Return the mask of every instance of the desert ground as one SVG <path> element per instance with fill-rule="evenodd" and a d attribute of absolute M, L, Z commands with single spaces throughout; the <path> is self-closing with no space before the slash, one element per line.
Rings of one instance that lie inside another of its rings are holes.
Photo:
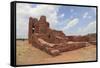
<path fill-rule="evenodd" d="M 69 62 L 73 62 L 88 61 L 95 61 L 96 59 L 96 45 L 91 45 L 86 47 L 71 51 L 61 53 L 61 55 L 56 56 L 52 56 L 43 51 L 41 51 L 41 50 L 36 48 L 30 44 L 29 45 L 28 40 L 17 40 L 16 43 L 16 61 L 17 65 L 21 65 L 36 64 L 41 64 L 50 63 L 54 63 Z"/>

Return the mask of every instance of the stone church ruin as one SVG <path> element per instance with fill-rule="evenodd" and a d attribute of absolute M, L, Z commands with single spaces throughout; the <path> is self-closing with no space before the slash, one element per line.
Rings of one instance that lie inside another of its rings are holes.
<path fill-rule="evenodd" d="M 33 46 L 43 51 L 44 51 L 53 56 L 59 55 L 63 52 L 69 51 L 77 49 L 88 46 L 89 44 L 93 44 L 96 45 L 96 37 L 86 35 L 87 36 L 67 36 L 61 31 L 56 30 L 52 30 L 50 27 L 50 25 L 46 20 L 46 16 L 41 16 L 39 20 L 36 18 L 34 18 L 30 17 L 29 20 L 29 26 L 28 39 L 29 43 L 33 45 L 31 46 Z M 90 38 L 92 37 L 92 39 Z"/>

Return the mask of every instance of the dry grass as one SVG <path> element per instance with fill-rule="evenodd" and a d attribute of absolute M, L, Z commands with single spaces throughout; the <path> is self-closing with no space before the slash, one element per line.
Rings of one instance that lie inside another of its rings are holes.
<path fill-rule="evenodd" d="M 28 40 L 23 40 L 25 41 L 19 40 L 15 41 L 17 42 L 16 49 L 17 47 L 16 51 L 17 49 L 16 53 L 17 51 L 16 56 L 17 54 L 16 60 L 17 58 L 17 65 L 21 65 L 34 64 L 40 64 L 49 63 L 53 63 L 68 62 L 72 62 L 87 61 L 92 61 L 96 60 L 96 47 L 93 45 L 87 47 L 81 48 L 77 50 L 66 52 L 62 53 L 61 55 L 57 56 L 54 57 L 48 54 L 47 53 L 40 50 L 34 47 L 30 44 L 29 45 Z"/>

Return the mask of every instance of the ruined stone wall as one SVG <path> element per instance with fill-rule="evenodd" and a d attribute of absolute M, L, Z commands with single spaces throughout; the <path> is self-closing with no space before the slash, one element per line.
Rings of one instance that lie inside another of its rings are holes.
<path fill-rule="evenodd" d="M 38 20 L 35 18 L 30 17 L 29 22 L 29 43 L 33 42 L 32 41 L 32 36 L 31 38 L 32 34 L 37 33 L 38 35 L 37 36 L 43 39 L 48 42 L 53 43 L 58 43 L 62 41 L 65 41 L 63 40 L 62 40 L 56 37 L 57 36 L 63 37 L 64 39 L 65 35 L 62 31 L 58 31 L 50 29 L 49 24 L 46 20 L 46 17 L 45 16 L 41 16 L 39 20 Z M 34 31 L 32 30 L 34 27 Z M 33 40 L 34 40 L 34 39 L 33 38 Z"/>
<path fill-rule="evenodd" d="M 28 37 L 29 43 L 32 43 L 32 37 L 31 39 L 32 34 L 33 22 L 33 18 L 31 16 L 29 19 L 29 30 L 28 35 L 29 39 Z"/>
<path fill-rule="evenodd" d="M 29 20 L 29 30 L 28 35 L 29 43 L 32 43 L 32 34 L 33 34 L 35 30 L 34 31 L 35 27 L 35 24 L 39 21 L 35 18 L 30 17 Z"/>

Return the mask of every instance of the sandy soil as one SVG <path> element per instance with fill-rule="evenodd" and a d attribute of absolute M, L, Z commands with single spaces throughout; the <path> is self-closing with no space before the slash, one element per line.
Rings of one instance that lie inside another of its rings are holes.
<path fill-rule="evenodd" d="M 68 62 L 72 62 L 87 61 L 92 61 L 96 60 L 96 46 L 95 45 L 91 45 L 87 47 L 81 48 L 73 51 L 65 52 L 60 55 L 54 57 L 48 54 L 47 53 L 36 48 L 30 44 L 29 45 L 28 40 L 23 40 L 25 41 L 19 40 L 15 41 L 17 42 L 16 49 L 17 54 L 16 52 L 17 57 L 16 55 L 16 61 L 17 65 L 23 65 L 34 64 L 38 64 L 51 63 L 55 63 Z"/>

